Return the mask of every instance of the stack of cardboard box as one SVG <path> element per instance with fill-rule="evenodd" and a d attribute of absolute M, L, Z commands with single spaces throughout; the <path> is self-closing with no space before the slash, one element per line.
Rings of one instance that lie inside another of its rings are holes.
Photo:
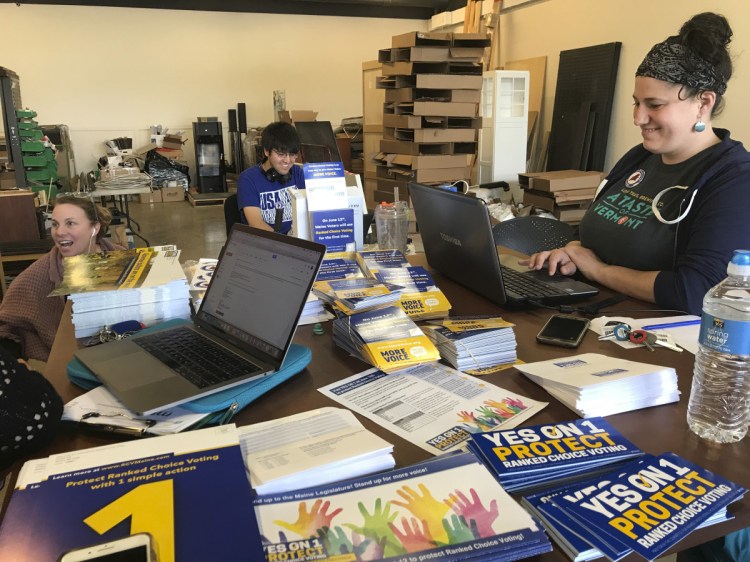
<path fill-rule="evenodd" d="M 532 205 L 538 209 L 550 212 L 560 220 L 570 224 L 578 224 L 595 196 L 598 187 L 604 175 L 599 171 L 559 170 L 557 171 L 519 174 L 519 184 L 524 191 L 523 202 L 526 206 Z"/>
<path fill-rule="evenodd" d="M 490 41 L 486 34 L 412 32 L 392 37 L 392 48 L 379 50 L 379 60 L 382 64 L 382 76 L 377 79 L 377 87 L 386 90 L 383 114 L 383 138 L 380 142 L 380 152 L 375 158 L 377 162 L 377 188 L 374 201 L 393 201 L 396 188 L 402 201 L 408 198 L 407 185 L 409 181 L 431 184 L 441 184 L 470 179 L 477 148 L 477 131 L 482 126 L 478 113 L 482 83 L 482 70 L 481 59 Z"/>

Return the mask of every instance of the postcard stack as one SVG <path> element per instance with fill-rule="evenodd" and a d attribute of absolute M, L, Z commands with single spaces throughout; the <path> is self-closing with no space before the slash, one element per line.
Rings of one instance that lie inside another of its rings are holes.
<path fill-rule="evenodd" d="M 468 446 L 486 465 L 508 492 L 532 489 L 541 485 L 565 480 L 600 471 L 602 467 L 629 460 L 644 453 L 601 417 L 584 420 L 576 420 L 562 423 L 527 426 L 520 429 L 506 429 L 472 434 Z"/>
<path fill-rule="evenodd" d="M 542 519 L 551 536 L 574 562 L 589 560 L 602 555 L 616 561 L 634 552 L 648 560 L 654 560 L 698 528 L 731 519 L 726 507 L 735 501 L 742 498 L 747 490 L 743 487 L 669 452 L 656 456 L 648 454 L 601 475 L 524 497 L 521 502 L 529 511 Z"/>
<path fill-rule="evenodd" d="M 356 260 L 365 276 L 374 277 L 377 272 L 383 269 L 399 268 L 411 266 L 402 251 L 390 249 L 388 250 L 364 250 L 356 253 Z"/>
<path fill-rule="evenodd" d="M 396 306 L 390 306 L 336 319 L 333 323 L 333 337 L 336 344 L 355 356 L 385 372 L 391 372 L 418 364 L 438 361 L 440 357 L 438 350 L 430 340 L 402 309 Z"/>
<path fill-rule="evenodd" d="M 279 560 L 275 553 L 284 553 L 287 560 L 313 560 L 327 561 L 360 560 L 378 561 L 439 560 L 447 562 L 468 560 L 504 562 L 535 556 L 551 551 L 551 544 L 541 524 L 508 495 L 476 457 L 470 453 L 446 455 L 417 464 L 363 478 L 338 482 L 332 485 L 303 490 L 290 494 L 258 497 L 254 502 L 260 532 L 269 542 L 264 545 L 267 561 Z"/>
<path fill-rule="evenodd" d="M 327 281 L 337 279 L 342 279 L 359 278 L 364 276 L 357 261 L 355 252 L 327 252 L 322 262 L 316 278 L 317 281 Z"/>
<path fill-rule="evenodd" d="M 253 494 L 246 475 L 236 428 L 233 423 L 212 428 L 135 440 L 57 454 L 44 458 L 27 461 L 20 470 L 0 528 L 0 561 L 57 561 L 68 550 L 120 539 L 138 531 L 149 531 L 160 561 L 201 562 L 216 560 L 263 560 L 264 552 L 252 504 Z"/>
<path fill-rule="evenodd" d="M 448 316 L 451 306 L 445 295 L 436 285 L 430 273 L 420 266 L 407 266 L 395 268 L 384 268 L 375 272 L 375 278 L 385 283 L 404 287 L 399 300 L 399 305 L 407 314 L 411 318 L 416 321 L 428 319 L 444 318 Z"/>
<path fill-rule="evenodd" d="M 99 333 L 102 328 L 122 321 L 135 320 L 147 327 L 173 318 L 190 318 L 190 286 L 179 261 L 180 251 L 173 247 L 151 247 L 74 256 L 64 258 L 64 277 L 61 285 L 50 296 L 68 295 L 72 303 L 72 317 L 76 338 L 87 337 Z"/>
<path fill-rule="evenodd" d="M 680 393 L 677 387 L 677 376 L 674 368 L 626 360 L 593 353 L 584 354 L 539 362 L 516 365 L 517 369 L 563 403 L 584 418 L 609 415 L 678 401 Z"/>
<path fill-rule="evenodd" d="M 391 469 L 396 465 L 392 454 L 394 446 L 366 429 L 349 409 L 327 407 L 265 422 L 238 427 L 241 446 L 252 486 L 258 495 L 276 494 L 311 487 Z"/>
<path fill-rule="evenodd" d="M 425 334 L 433 341 L 440 351 L 441 357 L 458 370 L 479 374 L 478 372 L 495 366 L 513 364 L 516 360 L 516 339 L 512 324 L 499 317 L 477 316 L 473 317 L 454 317 L 438 322 L 434 321 L 425 326 Z"/>
<path fill-rule="evenodd" d="M 313 284 L 312 293 L 330 305 L 337 315 L 349 315 L 368 310 L 389 306 L 398 302 L 404 287 L 389 283 L 385 283 L 373 278 L 361 277 L 363 278 L 336 279 L 328 281 L 317 281 Z"/>

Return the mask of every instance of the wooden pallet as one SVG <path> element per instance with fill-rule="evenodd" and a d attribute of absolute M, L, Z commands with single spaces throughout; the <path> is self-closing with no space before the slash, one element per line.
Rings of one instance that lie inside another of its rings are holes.
<path fill-rule="evenodd" d="M 188 192 L 188 200 L 193 207 L 216 205 L 222 205 L 230 193 L 226 192 L 218 193 L 196 193 Z"/>

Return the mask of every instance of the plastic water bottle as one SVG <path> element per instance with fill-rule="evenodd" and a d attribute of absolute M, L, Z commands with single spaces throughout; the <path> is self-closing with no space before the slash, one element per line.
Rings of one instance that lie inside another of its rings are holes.
<path fill-rule="evenodd" d="M 699 350 L 696 356 L 687 419 L 690 429 L 704 439 L 722 443 L 738 442 L 746 435 L 750 418 L 750 251 L 736 250 L 727 269 L 728 277 L 708 292 L 704 298 L 699 340 Z"/>

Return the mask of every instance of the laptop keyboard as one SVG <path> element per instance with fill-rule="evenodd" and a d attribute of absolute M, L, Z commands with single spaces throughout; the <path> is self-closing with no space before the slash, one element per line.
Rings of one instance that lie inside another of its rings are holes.
<path fill-rule="evenodd" d="M 260 370 L 257 365 L 223 348 L 207 338 L 188 328 L 178 328 L 171 330 L 141 336 L 132 340 L 142 348 L 199 388 L 205 388 L 251 374 Z"/>
<path fill-rule="evenodd" d="M 568 293 L 557 288 L 551 284 L 547 284 L 537 279 L 530 275 L 522 273 L 506 266 L 501 266 L 504 286 L 507 293 L 513 293 L 521 297 L 529 299 L 542 299 L 552 297 L 569 296 Z"/>

